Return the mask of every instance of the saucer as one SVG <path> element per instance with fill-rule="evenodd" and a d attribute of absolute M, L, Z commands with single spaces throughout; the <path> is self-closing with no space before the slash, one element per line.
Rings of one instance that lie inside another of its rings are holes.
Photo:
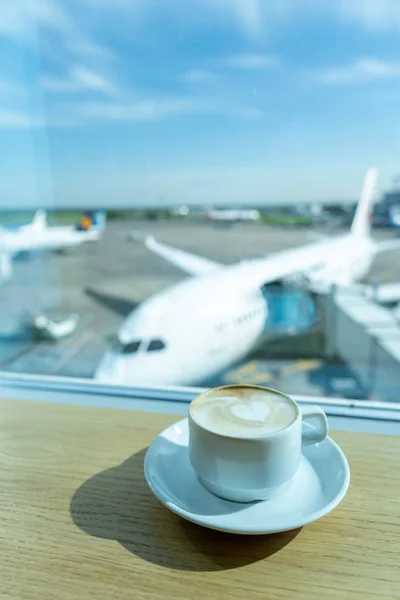
<path fill-rule="evenodd" d="M 154 494 L 168 509 L 187 520 L 206 527 L 222 531 L 241 534 L 267 534 L 285 531 L 301 527 L 323 517 L 335 508 L 345 496 L 350 480 L 350 472 L 347 459 L 337 444 L 329 437 L 320 443 L 304 447 L 299 467 L 288 489 L 270 500 L 247 503 L 238 503 L 222 499 L 209 492 L 200 482 L 189 461 L 188 450 L 188 441 L 189 437 L 188 420 L 184 419 L 172 425 L 164 431 L 153 441 L 146 454 L 144 464 L 144 472 L 147 483 Z"/>

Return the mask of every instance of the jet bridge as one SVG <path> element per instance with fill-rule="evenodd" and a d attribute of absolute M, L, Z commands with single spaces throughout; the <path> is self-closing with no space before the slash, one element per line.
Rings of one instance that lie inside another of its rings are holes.
<path fill-rule="evenodd" d="M 303 290 L 293 287 L 284 286 L 279 284 L 271 284 L 263 287 L 262 291 L 268 307 L 268 316 L 263 337 L 268 338 L 286 335 L 297 335 L 308 331 L 320 322 L 321 318 L 316 303 L 315 298 L 309 293 Z"/>
<path fill-rule="evenodd" d="M 326 296 L 324 315 L 325 349 L 325 357 L 330 360 L 337 356 L 345 361 L 356 376 L 366 391 L 369 398 L 377 400 L 400 402 L 400 327 L 391 310 L 375 304 L 371 298 L 366 298 L 361 289 L 338 289 Z"/>

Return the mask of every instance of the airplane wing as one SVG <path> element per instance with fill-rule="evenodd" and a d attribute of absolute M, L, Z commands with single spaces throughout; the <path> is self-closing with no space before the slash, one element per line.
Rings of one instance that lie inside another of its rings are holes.
<path fill-rule="evenodd" d="M 389 240 L 381 242 L 378 242 L 376 246 L 376 252 L 378 253 L 395 250 L 400 249 L 400 239 L 392 239 L 394 240 Z"/>
<path fill-rule="evenodd" d="M 320 264 L 324 257 L 324 251 L 311 249 L 307 246 L 303 246 L 276 253 L 268 257 L 242 262 L 231 266 L 247 273 L 243 280 L 252 285 L 262 285 L 282 280 L 296 274 L 304 274 L 309 270 Z M 129 238 L 135 241 L 142 241 L 148 249 L 170 262 L 188 274 L 196 276 L 211 274 L 227 266 L 226 265 L 201 257 L 156 241 L 154 237 L 150 236 L 144 238 L 136 232 L 132 232 Z"/>
<path fill-rule="evenodd" d="M 154 237 L 150 236 L 145 238 L 144 243 L 147 248 L 153 252 L 176 266 L 186 273 L 194 276 L 207 275 L 220 269 L 223 265 L 217 262 L 177 249 L 156 241 Z"/>
<path fill-rule="evenodd" d="M 90 288 L 85 288 L 86 295 L 92 299 L 97 303 L 103 306 L 121 316 L 126 317 L 140 304 L 132 300 L 132 301 L 119 297 L 103 293 Z"/>
<path fill-rule="evenodd" d="M 311 230 L 306 234 L 308 239 L 311 241 L 322 241 L 328 239 L 328 236 L 325 235 L 315 231 Z"/>

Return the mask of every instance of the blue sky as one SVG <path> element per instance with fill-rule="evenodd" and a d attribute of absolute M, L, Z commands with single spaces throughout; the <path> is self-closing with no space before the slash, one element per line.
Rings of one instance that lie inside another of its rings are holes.
<path fill-rule="evenodd" d="M 131 206 L 149 203 L 265 203 L 356 198 L 365 168 L 373 164 L 379 168 L 381 189 L 390 185 L 392 176 L 399 171 L 400 43 L 400 2 L 394 0 L 93 0 L 2 0 L 0 7 L 0 192 L 3 206 Z"/>

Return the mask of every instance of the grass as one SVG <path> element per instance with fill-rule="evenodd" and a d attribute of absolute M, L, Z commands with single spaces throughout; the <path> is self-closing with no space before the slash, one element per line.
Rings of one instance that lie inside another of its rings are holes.
<path fill-rule="evenodd" d="M 141 220 L 174 219 L 183 219 L 179 216 L 173 215 L 166 209 L 144 209 L 118 210 L 112 209 L 107 211 L 107 220 L 128 220 L 132 219 Z M 268 215 L 262 215 L 259 221 L 267 225 L 288 226 L 294 226 L 309 225 L 310 221 L 307 217 L 287 215 L 279 213 Z M 81 216 L 83 211 L 75 210 L 49 210 L 47 213 L 47 220 L 50 225 L 61 225 L 74 224 L 78 222 Z M 22 225 L 31 222 L 35 213 L 35 210 L 19 211 L 5 211 L 0 211 L 0 224 L 5 225 Z M 189 214 L 185 219 L 191 220 L 204 217 L 199 214 L 193 215 Z"/>
<path fill-rule="evenodd" d="M 261 218 L 261 222 L 271 225 L 309 225 L 310 221 L 307 217 L 286 215 L 277 213 L 279 214 L 267 215 L 263 215 Z"/>

